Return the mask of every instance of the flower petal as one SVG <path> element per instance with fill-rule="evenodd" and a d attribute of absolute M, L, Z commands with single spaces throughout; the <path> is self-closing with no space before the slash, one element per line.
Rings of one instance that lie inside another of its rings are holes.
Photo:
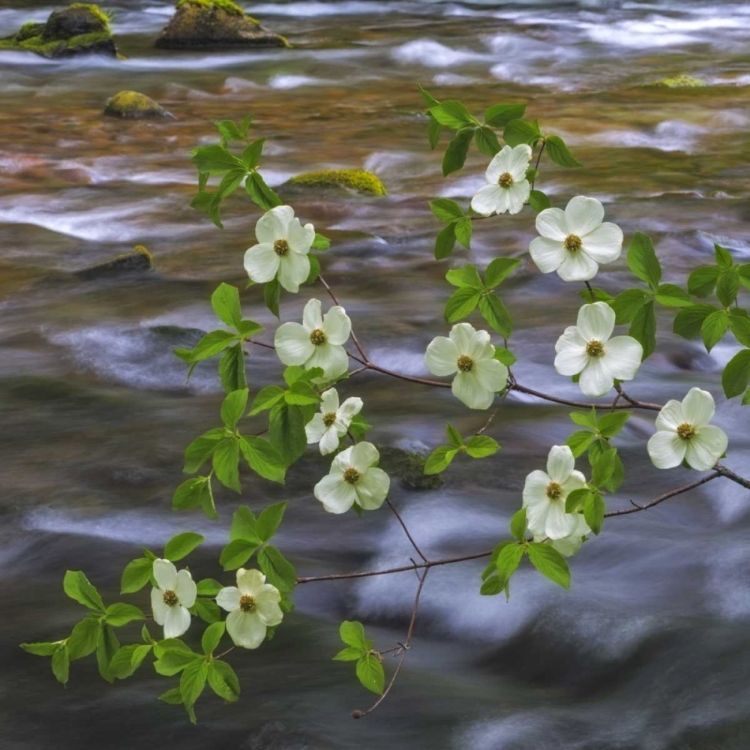
<path fill-rule="evenodd" d="M 339 409 L 337 409 L 339 419 L 345 422 L 350 423 L 354 416 L 360 413 L 363 407 L 363 400 L 358 397 L 348 397 L 343 403 Z"/>
<path fill-rule="evenodd" d="M 455 343 L 450 338 L 440 336 L 433 339 L 428 346 L 424 358 L 425 365 L 431 373 L 437 376 L 449 376 L 453 374 L 457 371 L 457 360 L 460 355 Z"/>
<path fill-rule="evenodd" d="M 321 414 L 335 413 L 339 411 L 340 403 L 339 394 L 334 386 L 324 391 L 321 397 L 321 403 L 320 410 Z"/>
<path fill-rule="evenodd" d="M 292 293 L 298 293 L 300 285 L 306 281 L 310 273 L 310 261 L 307 255 L 289 252 L 280 258 L 278 277 L 279 282 L 283 288 Z"/>
<path fill-rule="evenodd" d="M 240 568 L 237 572 L 237 586 L 240 592 L 245 595 L 254 596 L 260 591 L 266 580 L 265 575 L 256 569 L 248 569 Z"/>
<path fill-rule="evenodd" d="M 497 360 L 493 359 L 484 359 L 482 360 L 475 360 L 472 372 L 474 373 L 481 387 L 493 393 L 503 390 L 507 384 L 508 374 L 508 370 L 506 366 Z"/>
<path fill-rule="evenodd" d="M 258 244 L 248 249 L 245 254 L 244 259 L 244 267 L 249 277 L 253 282 L 260 283 L 264 283 L 273 279 L 279 270 L 280 262 L 280 256 L 275 253 L 273 245 L 267 244 Z"/>
<path fill-rule="evenodd" d="M 313 356 L 316 348 L 310 340 L 310 331 L 305 327 L 295 322 L 288 322 L 283 324 L 277 329 L 274 339 L 274 343 L 278 357 L 286 365 L 302 365 Z"/>
<path fill-rule="evenodd" d="M 236 646 L 250 649 L 254 649 L 260 646 L 264 640 L 267 632 L 267 627 L 261 620 L 257 612 L 245 612 L 238 609 L 233 611 L 227 616 L 226 623 L 227 631 L 232 639 Z"/>
<path fill-rule="evenodd" d="M 622 252 L 623 236 L 622 230 L 615 223 L 605 222 L 582 238 L 582 250 L 599 264 L 611 263 L 619 258 Z"/>
<path fill-rule="evenodd" d="M 572 281 L 584 281 L 592 279 L 598 271 L 598 266 L 596 262 L 582 250 L 574 253 L 565 251 L 565 257 L 557 270 L 558 274 L 562 280 L 569 282 Z"/>
<path fill-rule="evenodd" d="M 345 309 L 340 306 L 334 306 L 324 315 L 322 328 L 326 335 L 327 339 L 331 344 L 338 345 L 342 345 L 346 343 L 349 338 L 351 331 L 351 321 L 347 315 Z"/>
<path fill-rule="evenodd" d="M 336 514 L 344 513 L 352 507 L 356 499 L 356 494 L 354 486 L 344 481 L 341 475 L 329 474 L 319 481 L 314 488 L 314 495 L 323 505 L 326 511 Z"/>
<path fill-rule="evenodd" d="M 260 218 L 256 224 L 255 232 L 258 243 L 269 243 L 272 245 L 278 239 L 286 239 L 287 235 L 287 228 L 289 224 L 294 217 L 294 210 L 289 206 L 278 206 L 268 211 Z"/>
<path fill-rule="evenodd" d="M 340 442 L 340 437 L 339 433 L 333 425 L 326 429 L 319 440 L 319 447 L 321 455 L 328 455 L 334 452 L 338 449 Z"/>
<path fill-rule="evenodd" d="M 164 634 L 165 638 L 177 638 L 186 632 L 189 628 L 191 620 L 191 616 L 187 609 L 178 603 L 177 605 L 169 607 L 164 619 Z"/>
<path fill-rule="evenodd" d="M 565 240 L 569 233 L 564 211 L 558 208 L 548 208 L 540 212 L 537 216 L 535 223 L 536 228 L 539 234 L 543 237 L 561 242 Z"/>
<path fill-rule="evenodd" d="M 326 343 L 318 346 L 313 346 L 314 351 L 305 364 L 307 370 L 318 367 L 322 368 L 324 372 L 323 380 L 333 380 L 347 371 L 349 363 L 348 355 L 343 347 L 329 343 Z"/>
<path fill-rule="evenodd" d="M 361 474 L 365 472 L 379 460 L 379 453 L 376 447 L 372 443 L 366 442 L 360 442 L 351 448 L 349 456 L 349 465 Z"/>
<path fill-rule="evenodd" d="M 580 374 L 579 385 L 583 393 L 590 397 L 599 397 L 608 393 L 614 385 L 614 378 L 602 358 L 589 358 L 589 362 Z"/>
<path fill-rule="evenodd" d="M 725 452 L 728 445 L 727 435 L 719 427 L 708 425 L 699 428 L 697 433 L 688 443 L 686 454 L 687 463 L 693 468 L 702 471 L 706 471 L 712 468 Z"/>
<path fill-rule="evenodd" d="M 711 394 L 707 391 L 694 387 L 688 393 L 682 401 L 682 409 L 685 421 L 697 427 L 702 427 L 708 424 L 713 417 L 715 412 L 715 403 Z"/>
<path fill-rule="evenodd" d="M 564 247 L 562 241 L 552 239 L 545 237 L 537 237 L 529 244 L 529 250 L 532 260 L 542 273 L 550 273 L 557 270 L 567 257 L 568 254 Z"/>
<path fill-rule="evenodd" d="M 565 210 L 565 216 L 569 234 L 577 235 L 581 239 L 592 232 L 602 223 L 604 216 L 604 208 L 600 201 L 596 199 L 583 196 L 576 196 L 570 200 Z"/>
<path fill-rule="evenodd" d="M 629 336 L 617 336 L 607 341 L 605 345 L 605 353 L 603 357 L 609 370 L 620 380 L 626 381 L 634 378 L 641 364 L 643 353 L 642 345 L 636 340 Z"/>
<path fill-rule="evenodd" d="M 282 622 L 283 618 L 283 613 L 279 605 L 279 597 L 277 589 L 276 592 L 276 599 L 268 595 L 264 594 L 256 598 L 256 610 L 260 620 L 270 627 L 276 626 Z"/>
<path fill-rule="evenodd" d="M 172 562 L 164 559 L 156 559 L 153 563 L 153 574 L 159 589 L 163 591 L 170 590 L 174 592 L 177 578 L 177 570 Z"/>
<path fill-rule="evenodd" d="M 460 323 L 453 326 L 449 334 L 450 340 L 455 344 L 459 356 L 464 355 L 474 358 L 477 353 L 477 348 L 480 352 L 484 345 L 485 340 L 489 340 L 489 334 L 485 331 L 483 336 L 479 337 L 483 339 L 478 343 L 477 339 L 480 333 L 469 323 Z"/>
<path fill-rule="evenodd" d="M 387 473 L 381 469 L 375 467 L 369 469 L 363 474 L 358 482 L 354 485 L 358 500 L 359 505 L 366 510 L 374 510 L 380 507 L 383 503 L 388 493 L 390 485 L 390 479 Z"/>
<path fill-rule="evenodd" d="M 545 530 L 548 537 L 552 540 L 562 539 L 568 536 L 576 530 L 578 525 L 576 514 L 569 514 L 565 512 L 565 504 L 561 499 L 550 503 L 550 507 L 546 519 Z"/>
<path fill-rule="evenodd" d="M 501 213 L 507 210 L 508 205 L 507 190 L 496 184 L 491 184 L 482 187 L 472 198 L 471 205 L 472 210 L 483 216 L 489 216 L 495 213 Z"/>
<path fill-rule="evenodd" d="M 687 442 L 678 436 L 675 432 L 669 431 L 658 431 L 649 440 L 647 444 L 647 450 L 652 461 L 655 466 L 660 469 L 668 469 L 676 467 L 680 465 L 685 457 L 687 448 Z"/>
<path fill-rule="evenodd" d="M 563 446 L 553 446 L 548 454 L 547 467 L 547 473 L 551 481 L 561 485 L 567 481 L 574 469 L 575 459 L 569 446 L 565 445 Z"/>
<path fill-rule="evenodd" d="M 492 185 L 497 185 L 500 175 L 509 171 L 509 166 L 512 156 L 512 150 L 510 146 L 506 145 L 492 158 L 485 173 L 485 177 L 488 183 Z"/>
<path fill-rule="evenodd" d="M 317 329 L 322 329 L 323 325 L 322 308 L 321 302 L 317 299 L 312 298 L 307 302 L 303 311 L 303 318 L 302 325 L 309 331 Z"/>
<path fill-rule="evenodd" d="M 295 218 L 289 223 L 287 231 L 287 238 L 290 249 L 292 253 L 305 255 L 309 252 L 315 237 L 315 231 L 313 225 L 309 223 L 303 227 L 299 219 Z"/>
<path fill-rule="evenodd" d="M 555 368 L 559 374 L 566 376 L 572 376 L 581 372 L 588 365 L 589 358 L 586 352 L 586 342 L 581 336 L 577 327 L 569 326 L 558 339 L 555 346 L 557 354 L 554 361 Z"/>
<path fill-rule="evenodd" d="M 319 443 L 328 430 L 323 421 L 323 414 L 317 412 L 310 421 L 305 426 L 306 439 L 308 444 Z"/>
<path fill-rule="evenodd" d="M 583 305 L 579 310 L 577 318 L 577 325 L 581 336 L 587 342 L 594 340 L 601 342 L 606 342 L 610 337 L 614 328 L 616 315 L 613 309 L 606 302 L 595 302 L 597 303 Z"/>
<path fill-rule="evenodd" d="M 511 149 L 507 156 L 504 169 L 502 171 L 511 173 L 516 183 L 525 178 L 525 175 L 532 156 L 532 148 L 527 144 L 519 144 Z M 502 148 L 503 152 L 507 146 Z"/>
<path fill-rule="evenodd" d="M 454 378 L 452 384 L 452 394 L 470 408 L 483 410 L 489 408 L 493 402 L 495 394 L 481 386 L 475 372 L 458 372 Z"/>
<path fill-rule="evenodd" d="M 188 570 L 183 569 L 177 573 L 175 589 L 179 602 L 184 607 L 189 608 L 194 605 L 197 595 L 197 588 L 196 584 Z"/>
<path fill-rule="evenodd" d="M 158 625 L 163 625 L 165 621 L 166 615 L 170 607 L 163 600 L 164 595 L 163 591 L 157 588 L 152 588 L 151 595 L 151 607 L 154 620 Z"/>
<path fill-rule="evenodd" d="M 655 426 L 658 431 L 675 431 L 678 426 L 686 421 L 683 412 L 683 404 L 679 401 L 673 399 L 668 401 L 658 414 L 655 421 Z"/>
<path fill-rule="evenodd" d="M 221 589 L 216 598 L 217 605 L 227 611 L 232 611 L 239 608 L 241 594 L 239 589 L 235 585 L 230 587 L 226 587 Z"/>
<path fill-rule="evenodd" d="M 530 185 L 528 180 L 524 179 L 515 183 L 507 189 L 508 207 L 508 213 L 513 214 L 520 213 L 525 203 L 528 199 L 530 194 Z"/>

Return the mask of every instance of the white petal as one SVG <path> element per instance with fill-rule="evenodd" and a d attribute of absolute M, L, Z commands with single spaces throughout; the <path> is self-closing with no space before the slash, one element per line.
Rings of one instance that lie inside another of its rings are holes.
<path fill-rule="evenodd" d="M 528 199 L 530 194 L 530 183 L 525 179 L 515 183 L 507 189 L 508 203 L 508 212 L 511 214 L 517 214 L 522 210 L 525 203 Z"/>
<path fill-rule="evenodd" d="M 449 376 L 456 372 L 459 353 L 455 344 L 450 338 L 440 336 L 433 339 L 427 348 L 424 358 L 425 365 L 431 373 L 437 376 Z"/>
<path fill-rule="evenodd" d="M 164 559 L 156 559 L 153 563 L 153 574 L 159 588 L 163 591 L 170 590 L 174 592 L 177 578 L 177 570 L 172 562 Z"/>
<path fill-rule="evenodd" d="M 575 459 L 571 450 L 567 445 L 563 446 L 553 446 L 548 454 L 547 467 L 547 473 L 551 481 L 561 485 L 567 481 L 574 469 Z"/>
<path fill-rule="evenodd" d="M 344 513 L 352 507 L 356 499 L 356 494 L 354 486 L 344 481 L 341 475 L 337 475 L 329 474 L 319 481 L 314 488 L 314 495 L 324 506 L 325 510 L 331 513 L 338 514 Z"/>
<path fill-rule="evenodd" d="M 606 395 L 614 385 L 614 378 L 602 358 L 589 358 L 589 362 L 580 374 L 579 385 L 583 393 L 590 397 L 598 397 Z"/>
<path fill-rule="evenodd" d="M 236 646 L 252 649 L 259 647 L 264 640 L 267 632 L 267 627 L 261 620 L 257 612 L 247 612 L 237 609 L 232 612 L 227 616 L 226 623 L 227 631 L 232 639 Z"/>
<path fill-rule="evenodd" d="M 313 356 L 316 348 L 310 340 L 310 332 L 306 327 L 294 322 L 283 323 L 277 330 L 274 339 L 274 343 L 278 357 L 286 365 L 302 365 Z"/>
<path fill-rule="evenodd" d="M 237 586 L 240 592 L 245 595 L 254 596 L 260 591 L 266 580 L 265 575 L 256 569 L 248 569 L 240 568 L 237 572 Z"/>
<path fill-rule="evenodd" d="M 336 389 L 332 387 L 326 390 L 321 396 L 321 404 L 320 408 L 321 414 L 335 413 L 339 411 L 340 402 L 338 393 Z"/>
<path fill-rule="evenodd" d="M 249 277 L 253 282 L 260 283 L 264 283 L 274 279 L 280 267 L 280 256 L 275 253 L 273 245 L 265 244 L 258 244 L 247 250 L 244 257 L 244 267 Z"/>
<path fill-rule="evenodd" d="M 291 251 L 280 258 L 278 277 L 279 282 L 283 288 L 292 293 L 298 293 L 300 285 L 306 281 L 310 273 L 310 261 L 307 255 L 299 254 Z"/>
<path fill-rule="evenodd" d="M 565 504 L 561 499 L 551 503 L 546 520 L 545 530 L 548 537 L 552 540 L 562 539 L 568 536 L 576 530 L 578 523 L 576 516 L 565 512 Z"/>
<path fill-rule="evenodd" d="M 197 596 L 197 587 L 189 571 L 183 569 L 177 573 L 175 589 L 174 590 L 177 595 L 180 604 L 187 608 L 193 607 Z"/>
<path fill-rule="evenodd" d="M 698 470 L 706 471 L 712 468 L 725 452 L 728 445 L 728 439 L 725 433 L 718 427 L 708 425 L 700 428 L 697 433 L 688 443 L 686 454 L 686 460 L 691 467 Z"/>
<path fill-rule="evenodd" d="M 312 444 L 320 442 L 323 437 L 328 430 L 323 421 L 323 414 L 317 412 L 310 421 L 305 426 L 306 439 L 308 444 Z"/>
<path fill-rule="evenodd" d="M 159 625 L 163 625 L 164 623 L 167 612 L 170 608 L 163 600 L 164 592 L 157 588 L 152 588 L 151 595 L 151 605 L 154 621 Z"/>
<path fill-rule="evenodd" d="M 471 203 L 471 209 L 478 214 L 485 216 L 489 216 L 495 213 L 501 213 L 507 210 L 507 190 L 496 184 L 491 184 L 482 187 L 473 197 Z"/>
<path fill-rule="evenodd" d="M 345 422 L 350 423 L 354 416 L 360 413 L 363 407 L 363 402 L 361 398 L 357 397 L 349 397 L 344 402 L 339 409 L 337 409 L 339 419 Z"/>
<path fill-rule="evenodd" d="M 164 634 L 165 638 L 177 638 L 186 632 L 189 628 L 191 620 L 191 616 L 187 609 L 179 604 L 167 608 L 170 610 L 165 614 L 164 625 Z"/>
<path fill-rule="evenodd" d="M 543 273 L 551 273 L 559 268 L 562 262 L 569 256 L 562 243 L 558 240 L 552 240 L 547 237 L 535 237 L 529 246 L 529 253 L 537 268 Z"/>
<path fill-rule="evenodd" d="M 632 380 L 640 366 L 643 355 L 643 349 L 641 344 L 630 336 L 617 336 L 607 341 L 605 345 L 605 353 L 603 357 L 609 370 L 620 380 Z"/>
<path fill-rule="evenodd" d="M 557 354 L 554 361 L 554 365 L 558 373 L 565 376 L 572 376 L 581 372 L 588 363 L 589 358 L 586 352 L 586 342 L 581 336 L 577 327 L 571 326 L 558 338 L 555 347 Z"/>
<path fill-rule="evenodd" d="M 713 417 L 715 412 L 715 403 L 711 394 L 707 391 L 697 388 L 691 388 L 682 402 L 682 409 L 685 421 L 697 427 L 701 427 L 707 425 Z"/>
<path fill-rule="evenodd" d="M 351 457 L 354 445 L 340 452 L 333 460 L 329 474 L 334 475 L 342 475 L 345 470 L 351 467 Z"/>
<path fill-rule="evenodd" d="M 686 421 L 683 412 L 683 406 L 681 402 L 673 399 L 668 401 L 658 414 L 655 423 L 657 431 L 675 431 L 677 427 Z"/>
<path fill-rule="evenodd" d="M 293 253 L 302 254 L 304 255 L 308 253 L 315 238 L 315 231 L 312 224 L 308 224 L 303 227 L 298 219 L 296 218 L 289 223 L 287 230 L 287 238 L 290 249 Z"/>
<path fill-rule="evenodd" d="M 545 534 L 546 517 L 549 509 L 550 501 L 546 493 L 547 487 L 551 481 L 548 475 L 540 470 L 534 470 L 526 478 L 523 491 L 523 506 L 527 511 L 527 524 L 532 533 Z"/>
<path fill-rule="evenodd" d="M 506 162 L 506 167 L 502 170 L 510 172 L 516 182 L 525 179 L 525 175 L 532 156 L 532 150 L 530 146 L 526 144 L 519 144 L 511 149 Z"/>
<path fill-rule="evenodd" d="M 573 253 L 565 250 L 565 257 L 557 270 L 559 277 L 563 280 L 568 282 L 575 281 L 586 281 L 592 279 L 598 271 L 598 266 L 596 262 L 582 250 Z"/>
<path fill-rule="evenodd" d="M 476 376 L 473 372 L 458 372 L 454 378 L 452 384 L 452 394 L 470 408 L 483 410 L 489 408 L 494 400 L 494 392 L 487 390 L 481 386 Z"/>
<path fill-rule="evenodd" d="M 613 309 L 606 302 L 596 302 L 596 303 L 584 305 L 580 308 L 577 319 L 577 325 L 581 336 L 587 342 L 594 340 L 601 342 L 606 342 L 611 335 L 614 328 L 616 315 Z"/>
<path fill-rule="evenodd" d="M 369 469 L 363 474 L 358 482 L 354 485 L 358 500 L 359 505 L 366 510 L 373 510 L 379 508 L 383 503 L 388 493 L 390 485 L 390 478 L 386 472 L 376 467 Z"/>
<path fill-rule="evenodd" d="M 540 212 L 537 216 L 535 223 L 536 228 L 539 234 L 543 237 L 561 242 L 565 240 L 569 233 L 564 212 L 558 208 L 548 208 Z"/>
<path fill-rule="evenodd" d="M 599 264 L 611 263 L 619 258 L 622 250 L 623 236 L 622 230 L 615 224 L 607 222 L 602 224 L 582 239 L 582 250 Z"/>
<path fill-rule="evenodd" d="M 565 497 L 571 492 L 576 489 L 580 489 L 586 485 L 586 480 L 583 474 L 577 470 L 573 470 L 567 480 L 564 481 L 561 486 Z"/>
<path fill-rule="evenodd" d="M 486 343 L 489 339 L 489 335 L 486 331 L 478 332 L 470 323 L 460 323 L 453 326 L 449 334 L 449 338 L 455 345 L 459 356 L 464 355 L 468 356 L 474 359 L 478 354 L 482 352 Z"/>
<path fill-rule="evenodd" d="M 365 472 L 379 460 L 379 452 L 373 444 L 368 442 L 361 442 L 351 448 L 348 459 L 350 466 L 357 470 L 361 474 Z"/>
<path fill-rule="evenodd" d="M 506 366 L 494 359 L 484 359 L 482 360 L 475 360 L 472 371 L 475 375 L 481 387 L 493 393 L 503 390 L 507 384 L 508 370 Z"/>
<path fill-rule="evenodd" d="M 265 213 L 257 222 L 255 230 L 256 237 L 259 243 L 269 243 L 272 245 L 278 239 L 285 239 L 287 234 L 287 227 L 294 216 L 294 210 L 289 206 L 279 206 Z"/>
<path fill-rule="evenodd" d="M 324 316 L 322 329 L 325 333 L 328 341 L 332 344 L 337 345 L 342 345 L 346 343 L 349 338 L 351 331 L 351 322 L 343 307 L 339 306 L 333 306 Z"/>
<path fill-rule="evenodd" d="M 275 597 L 270 594 L 264 593 L 257 597 L 255 601 L 256 605 L 256 610 L 260 620 L 270 627 L 280 624 L 283 618 L 283 613 L 278 603 L 280 599 L 278 590 L 272 589 L 276 592 Z M 274 588 L 269 586 L 269 589 Z"/>
<path fill-rule="evenodd" d="M 568 228 L 568 233 L 582 238 L 592 232 L 602 223 L 604 216 L 604 209 L 600 201 L 596 199 L 582 196 L 576 196 L 568 204 L 565 210 L 566 221 Z"/>
<path fill-rule="evenodd" d="M 680 465 L 685 457 L 687 446 L 687 442 L 678 436 L 675 432 L 667 431 L 659 431 L 650 438 L 647 445 L 647 450 L 653 463 L 657 468 L 664 469 L 668 469 L 676 467 Z"/>
<path fill-rule="evenodd" d="M 322 329 L 323 325 L 322 308 L 321 302 L 316 299 L 310 299 L 305 306 L 303 313 L 303 326 L 310 331 L 317 329 Z"/>
<path fill-rule="evenodd" d="M 340 437 L 338 432 L 333 425 L 332 427 L 327 428 L 319 440 L 319 447 L 321 455 L 328 455 L 334 452 L 338 449 L 340 442 Z"/>
<path fill-rule="evenodd" d="M 329 343 L 326 343 L 318 346 L 313 346 L 314 351 L 305 364 L 306 369 L 321 368 L 324 370 L 323 380 L 333 380 L 347 371 L 349 363 L 348 355 L 343 347 Z"/>
<path fill-rule="evenodd" d="M 232 611 L 239 608 L 241 594 L 239 589 L 234 586 L 226 587 L 221 589 L 216 598 L 217 605 L 227 611 Z"/>
<path fill-rule="evenodd" d="M 506 144 L 492 159 L 485 173 L 485 177 L 488 183 L 492 185 L 497 185 L 500 175 L 508 171 L 512 148 Z"/>

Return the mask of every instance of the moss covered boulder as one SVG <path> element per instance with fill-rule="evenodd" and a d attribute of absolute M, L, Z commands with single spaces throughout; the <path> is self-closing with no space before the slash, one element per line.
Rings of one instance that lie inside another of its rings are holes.
<path fill-rule="evenodd" d="M 665 88 L 697 88 L 704 87 L 708 84 L 704 80 L 687 75 L 683 74 L 666 78 L 651 83 L 650 86 Z"/>
<path fill-rule="evenodd" d="M 439 489 L 443 484 L 443 477 L 439 475 L 425 475 L 424 471 L 427 455 L 393 446 L 378 446 L 380 457 L 379 467 L 392 477 L 397 477 L 404 488 L 411 490 L 432 490 Z"/>
<path fill-rule="evenodd" d="M 60 58 L 88 54 L 99 54 L 117 58 L 117 50 L 112 36 L 108 18 L 97 5 L 86 3 L 75 3 L 64 9 L 52 12 L 46 23 L 26 23 L 14 35 L 0 40 L 0 50 L 12 50 L 32 52 L 47 58 Z"/>
<path fill-rule="evenodd" d="M 245 13 L 242 8 L 229 0 L 179 0 L 175 13 L 156 41 L 156 47 L 170 49 L 223 49 L 237 47 L 289 47 L 285 38 L 262 27 L 258 21 Z"/>
<path fill-rule="evenodd" d="M 366 171 L 353 169 L 341 169 L 339 170 L 321 170 L 304 173 L 291 178 L 281 187 L 296 189 L 295 192 L 300 191 L 331 190 L 341 192 L 354 192 L 361 195 L 372 196 L 385 196 L 387 192 L 383 184 L 375 174 Z"/>
<path fill-rule="evenodd" d="M 104 114 L 113 117 L 124 119 L 150 119 L 167 118 L 176 119 L 173 115 L 152 99 L 138 92 L 122 90 L 105 102 Z"/>
<path fill-rule="evenodd" d="M 152 254 L 144 246 L 136 246 L 132 252 L 120 255 L 110 261 L 76 272 L 75 276 L 83 280 L 91 280 L 112 278 L 124 275 L 138 274 L 150 271 L 154 268 Z"/>

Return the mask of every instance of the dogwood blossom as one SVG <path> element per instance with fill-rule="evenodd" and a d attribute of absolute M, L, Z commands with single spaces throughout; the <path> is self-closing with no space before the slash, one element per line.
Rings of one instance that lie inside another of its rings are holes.
<path fill-rule="evenodd" d="M 157 587 L 152 588 L 151 597 L 151 603 L 153 616 L 156 623 L 164 628 L 164 638 L 177 638 L 188 630 L 191 620 L 191 615 L 188 609 L 194 605 L 197 594 L 197 587 L 189 571 L 185 569 L 178 572 L 171 561 L 162 559 L 155 559 L 152 568 Z"/>
<path fill-rule="evenodd" d="M 333 306 L 323 317 L 320 300 L 312 299 L 305 306 L 303 314 L 303 323 L 286 322 L 277 329 L 274 342 L 278 357 L 285 365 L 303 365 L 306 369 L 323 368 L 325 380 L 332 380 L 346 372 L 348 365 L 348 356 L 343 347 L 351 333 L 351 322 L 342 306 Z"/>
<path fill-rule="evenodd" d="M 580 375 L 579 386 L 584 394 L 591 397 L 603 396 L 612 388 L 615 379 L 625 381 L 633 379 L 641 363 L 643 352 L 641 344 L 630 336 L 618 336 L 610 339 L 615 323 L 615 313 L 609 305 L 602 301 L 582 306 L 578 312 L 577 326 L 569 326 L 559 338 L 555 347 L 557 353 L 554 363 L 557 372 L 566 376 Z"/>
<path fill-rule="evenodd" d="M 356 503 L 365 510 L 375 510 L 382 505 L 389 491 L 390 479 L 387 473 L 375 465 L 379 459 L 379 452 L 370 442 L 360 442 L 337 455 L 333 460 L 330 473 L 315 485 L 314 494 L 328 512 L 336 514 L 344 513 Z"/>
<path fill-rule="evenodd" d="M 566 513 L 566 498 L 572 491 L 583 488 L 586 484 L 585 475 L 574 469 L 575 461 L 572 451 L 568 446 L 553 446 L 549 453 L 547 463 L 547 472 L 539 470 L 532 471 L 526 478 L 523 493 L 523 505 L 527 512 L 527 525 L 533 535 L 552 540 L 561 540 L 578 532 L 580 522 L 578 513 Z"/>
<path fill-rule="evenodd" d="M 704 471 L 711 469 L 725 452 L 728 444 L 727 435 L 719 428 L 709 424 L 715 412 L 715 403 L 711 393 L 694 386 L 682 401 L 670 400 L 661 410 L 656 419 L 657 432 L 648 440 L 647 449 L 653 464 L 659 469 L 669 469 L 680 465 L 684 459 L 694 469 Z"/>
<path fill-rule="evenodd" d="M 547 543 L 558 552 L 566 557 L 570 557 L 576 554 L 580 550 L 586 536 L 592 532 L 585 519 L 583 513 L 577 512 L 571 514 L 576 520 L 576 526 L 571 534 L 560 539 L 554 540 L 550 539 Z M 542 533 L 534 536 L 533 541 L 538 542 L 548 539 L 547 535 Z"/>
<path fill-rule="evenodd" d="M 485 216 L 507 212 L 515 214 L 521 211 L 530 194 L 530 185 L 526 175 L 533 150 L 526 144 L 520 144 L 512 148 L 506 144 L 494 157 L 487 168 L 485 176 L 489 184 L 483 187 L 476 193 L 471 202 L 471 207 L 476 213 Z"/>
<path fill-rule="evenodd" d="M 427 368 L 436 376 L 446 376 L 455 375 L 452 384 L 452 391 L 455 396 L 471 409 L 486 409 L 492 404 L 495 393 L 504 389 L 507 383 L 508 371 L 506 366 L 494 358 L 495 350 L 487 331 L 477 331 L 468 322 L 454 325 L 448 337 L 435 337 L 428 346 L 424 358 Z"/>
<path fill-rule="evenodd" d="M 217 604 L 230 613 L 226 619 L 226 629 L 236 646 L 251 649 L 259 647 L 266 637 L 268 627 L 280 624 L 283 618 L 283 613 L 279 605 L 281 597 L 278 589 L 272 585 L 265 582 L 266 578 L 259 570 L 239 568 L 236 576 L 237 586 L 221 588 L 216 598 Z"/>
<path fill-rule="evenodd" d="M 310 272 L 310 261 L 308 255 L 315 237 L 314 227 L 309 223 L 303 227 L 290 206 L 277 206 L 264 214 L 257 222 L 255 232 L 258 243 L 247 250 L 244 259 L 244 266 L 249 277 L 253 282 L 260 283 L 268 282 L 277 277 L 282 287 L 290 292 L 298 292 L 300 284 L 305 282 Z"/>
<path fill-rule="evenodd" d="M 326 455 L 335 451 L 339 447 L 340 438 L 346 434 L 353 419 L 363 408 L 363 402 L 361 398 L 351 397 L 347 399 L 340 406 L 338 393 L 335 388 L 331 388 L 322 393 L 320 412 L 316 413 L 305 428 L 308 444 L 319 443 L 321 455 Z"/>
<path fill-rule="evenodd" d="M 564 211 L 558 208 L 546 208 L 537 215 L 536 228 L 540 235 L 531 242 L 529 249 L 533 261 L 543 273 L 557 272 L 563 281 L 583 281 L 592 279 L 597 273 L 599 265 L 613 262 L 621 255 L 624 234 L 615 223 L 603 222 L 604 208 L 599 200 L 578 195 L 570 201 Z"/>

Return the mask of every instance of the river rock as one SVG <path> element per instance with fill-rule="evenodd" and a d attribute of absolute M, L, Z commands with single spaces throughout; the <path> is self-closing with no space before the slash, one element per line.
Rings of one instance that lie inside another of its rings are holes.
<path fill-rule="evenodd" d="M 123 254 L 110 261 L 76 272 L 75 276 L 83 280 L 93 280 L 147 272 L 153 269 L 153 259 L 149 251 L 144 246 L 136 246 L 132 252 Z"/>
<path fill-rule="evenodd" d="M 156 47 L 171 49 L 224 49 L 230 47 L 290 47 L 285 38 L 262 27 L 258 21 L 245 13 L 242 9 L 230 0 L 179 0 L 175 13 L 156 41 Z"/>
<path fill-rule="evenodd" d="M 281 190 L 296 192 L 313 192 L 317 191 L 347 193 L 353 192 L 364 196 L 386 196 L 387 192 L 381 180 L 374 173 L 356 169 L 341 169 L 337 170 L 322 170 L 307 172 L 293 177 L 281 186 Z"/>
<path fill-rule="evenodd" d="M 173 115 L 152 99 L 138 92 L 122 90 L 106 101 L 104 111 L 104 115 L 126 119 L 148 119 L 167 118 L 176 119 Z"/>
<path fill-rule="evenodd" d="M 26 23 L 14 35 L 0 40 L 0 50 L 15 50 L 32 52 L 47 58 L 60 58 L 93 53 L 116 57 L 118 53 L 112 37 L 108 18 L 97 5 L 85 3 L 74 3 L 67 8 L 52 12 L 46 23 Z"/>
<path fill-rule="evenodd" d="M 699 88 L 707 86 L 706 81 L 695 77 L 684 74 L 674 76 L 654 81 L 649 86 L 664 88 Z"/>
<path fill-rule="evenodd" d="M 427 457 L 425 454 L 412 451 L 393 446 L 378 446 L 380 457 L 379 466 L 392 477 L 397 477 L 404 488 L 411 490 L 432 490 L 440 488 L 445 483 L 441 475 L 425 475 L 424 470 Z"/>

